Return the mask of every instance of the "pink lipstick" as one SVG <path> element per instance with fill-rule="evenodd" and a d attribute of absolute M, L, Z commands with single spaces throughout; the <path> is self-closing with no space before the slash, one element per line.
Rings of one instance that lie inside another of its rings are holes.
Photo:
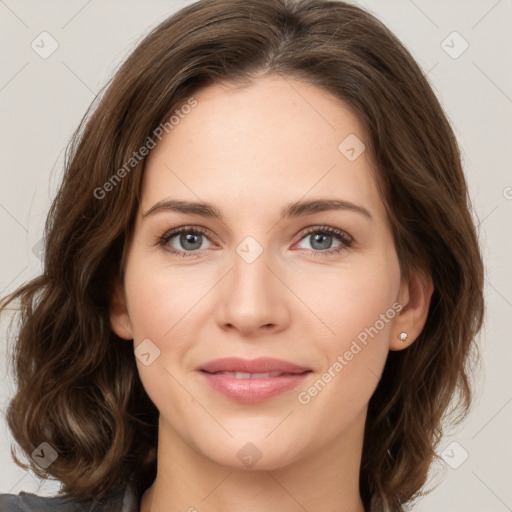
<path fill-rule="evenodd" d="M 200 375 L 214 390 L 235 401 L 247 403 L 258 403 L 283 393 L 300 385 L 311 371 L 310 369 L 285 361 L 273 358 L 260 357 L 256 359 L 226 358 L 214 360 L 205 364 L 198 368 Z"/>

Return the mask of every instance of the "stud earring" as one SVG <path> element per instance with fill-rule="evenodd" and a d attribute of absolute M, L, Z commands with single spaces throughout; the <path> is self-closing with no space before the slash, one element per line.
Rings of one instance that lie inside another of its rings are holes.
<path fill-rule="evenodd" d="M 408 336 L 409 335 L 405 332 L 401 332 L 399 335 L 400 340 L 403 342 L 405 342 L 407 340 Z"/>

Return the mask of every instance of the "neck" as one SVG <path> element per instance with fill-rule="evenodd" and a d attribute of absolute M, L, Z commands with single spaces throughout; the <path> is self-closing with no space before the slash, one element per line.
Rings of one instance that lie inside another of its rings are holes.
<path fill-rule="evenodd" d="M 141 512 L 239 512 L 260 512 L 268 510 L 279 510 L 283 512 L 294 512 L 308 510 L 321 510 L 325 512 L 365 512 L 359 493 L 359 476 L 366 409 L 358 419 L 341 435 L 325 446 L 311 447 L 310 452 L 284 467 L 259 469 L 244 469 L 222 466 L 194 450 L 182 440 L 165 419 L 160 418 L 158 450 L 158 463 L 157 476 L 153 484 L 144 494 L 141 504 Z"/>

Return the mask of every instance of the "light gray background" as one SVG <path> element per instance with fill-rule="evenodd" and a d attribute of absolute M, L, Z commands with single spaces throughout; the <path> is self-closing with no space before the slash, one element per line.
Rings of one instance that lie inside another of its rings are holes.
<path fill-rule="evenodd" d="M 429 485 L 440 485 L 413 508 L 414 512 L 512 512 L 511 464 L 512 456 L 512 385 L 510 333 L 512 329 L 512 245 L 510 236 L 512 220 L 512 119 L 512 70 L 510 66 L 512 49 L 512 0 L 507 0 L 365 0 L 358 3 L 375 14 L 404 42 L 427 74 L 453 125 L 460 143 L 486 262 L 487 323 L 480 337 L 484 369 L 477 375 L 478 399 L 466 423 L 445 435 L 439 454 L 446 448 L 445 459 L 454 467 L 467 453 L 468 457 L 457 470 L 444 463 L 434 466 Z M 41 272 L 41 263 L 34 249 L 41 237 L 45 216 L 61 175 L 64 148 L 90 102 L 135 44 L 152 27 L 188 2 L 153 0 L 76 0 L 60 1 L 0 0 L 0 105 L 2 132 L 0 140 L 0 224 L 2 247 L 0 254 L 0 296 Z M 0 492 L 18 492 L 22 490 L 52 495 L 58 488 L 57 484 L 42 483 L 13 464 L 10 458 L 10 436 L 0 416 Z M 30 46 L 43 31 L 48 31 L 60 46 L 49 58 L 43 60 Z M 13 389 L 13 380 L 3 376 L 0 388 L 0 411 L 4 411 Z M 6 318 L 1 324 L 0 373 L 5 376 Z M 464 42 L 457 36 L 448 36 L 456 30 L 469 45 L 468 49 L 455 59 Z"/>

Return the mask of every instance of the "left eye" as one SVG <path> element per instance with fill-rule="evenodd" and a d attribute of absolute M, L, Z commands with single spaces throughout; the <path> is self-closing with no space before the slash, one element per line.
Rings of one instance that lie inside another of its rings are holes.
<path fill-rule="evenodd" d="M 301 247 L 307 249 L 311 249 L 317 252 L 337 252 L 351 245 L 352 239 L 344 232 L 330 228 L 316 228 L 307 232 L 301 239 L 301 241 L 309 241 L 309 247 Z M 332 243 L 337 241 L 338 243 L 333 247 Z"/>

